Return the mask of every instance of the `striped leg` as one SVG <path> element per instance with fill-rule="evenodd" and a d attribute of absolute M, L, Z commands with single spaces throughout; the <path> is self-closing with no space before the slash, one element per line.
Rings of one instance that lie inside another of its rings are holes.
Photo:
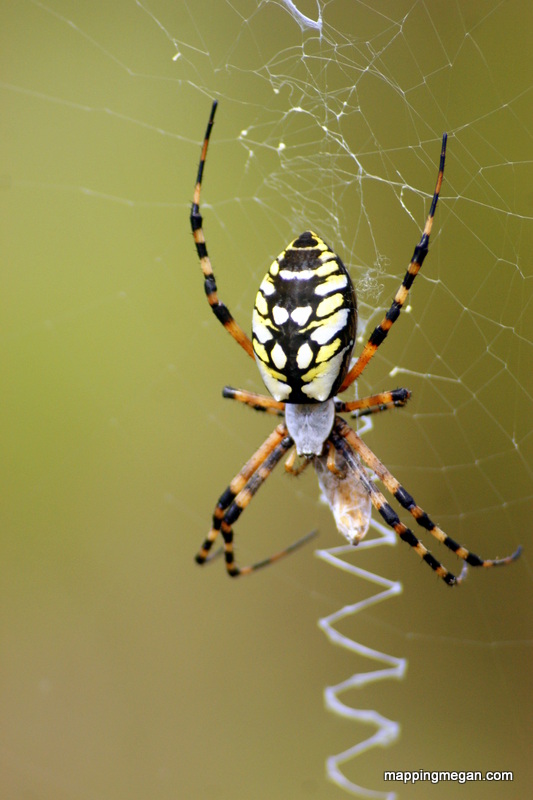
<path fill-rule="evenodd" d="M 338 392 L 343 392 L 359 377 L 378 348 L 384 340 L 393 324 L 399 316 L 410 289 L 419 271 L 428 252 L 429 239 L 443 178 L 447 139 L 447 135 L 443 134 L 438 177 L 428 217 L 420 241 L 415 248 L 413 256 L 401 285 L 395 296 L 391 306 L 385 317 L 372 333 L 361 354 L 352 368 L 346 376 Z"/>
<path fill-rule="evenodd" d="M 406 525 L 400 521 L 399 517 L 364 471 L 350 446 L 352 442 L 348 444 L 346 430 L 352 430 L 337 416 L 334 429 L 330 435 L 330 440 L 334 446 L 342 455 L 344 461 L 352 467 L 358 474 L 359 478 L 369 495 L 372 504 L 388 526 L 395 530 L 401 540 L 410 545 L 421 559 L 426 562 L 447 585 L 453 586 L 461 582 L 466 574 L 466 563 L 459 576 L 455 576 L 444 567 Z"/>
<path fill-rule="evenodd" d="M 381 412 L 391 408 L 404 406 L 411 397 L 411 392 L 403 388 L 399 388 L 394 390 L 380 393 L 376 395 L 365 397 L 354 401 L 346 402 L 335 400 L 335 409 L 337 413 L 343 413 L 352 412 L 352 415 L 356 418 L 370 414 Z"/>
<path fill-rule="evenodd" d="M 410 513 L 418 524 L 459 557 L 472 567 L 486 567 L 501 566 L 512 562 L 519 556 L 521 551 L 520 547 L 510 556 L 497 559 L 483 559 L 455 541 L 444 532 L 432 521 L 424 510 L 416 504 L 413 498 L 389 471 L 355 432 L 342 420 L 342 431 L 339 425 L 339 431 L 364 461 L 378 477 L 403 508 Z M 377 509 L 386 520 L 385 513 L 397 517 L 389 506 L 383 510 L 379 508 Z M 451 583 L 431 562 L 427 557 L 423 557 L 447 583 Z M 431 556 L 432 561 L 440 567 L 439 563 Z M 412 535 L 414 540 L 419 541 Z"/>
<path fill-rule="evenodd" d="M 213 517 L 213 526 L 196 557 L 196 561 L 200 564 L 210 561 L 214 556 L 208 556 L 219 531 L 224 539 L 224 550 L 227 573 L 232 577 L 247 574 L 275 562 L 292 552 L 314 535 L 315 531 L 308 534 L 277 553 L 256 563 L 241 568 L 235 562 L 233 546 L 233 525 L 247 506 L 277 464 L 294 444 L 288 435 L 285 425 L 280 424 L 233 480 L 218 502 Z"/>
<path fill-rule="evenodd" d="M 247 391 L 241 390 L 226 386 L 222 393 L 224 398 L 234 399 L 240 402 L 250 406 L 255 410 L 262 411 L 279 416 L 284 416 L 285 403 L 277 401 L 270 397 Z"/>
<path fill-rule="evenodd" d="M 221 524 L 227 509 L 245 486 L 250 478 L 273 451 L 287 435 L 287 428 L 281 423 L 276 428 L 238 473 L 218 500 L 212 519 L 212 527 L 196 557 L 197 563 L 202 564 L 211 560 L 210 551 L 221 529 Z"/>
<path fill-rule="evenodd" d="M 254 358 L 252 343 L 248 337 L 232 316 L 228 308 L 218 299 L 216 283 L 208 253 L 202 226 L 203 222 L 199 207 L 202 178 L 211 131 L 214 123 L 214 118 L 218 101 L 214 101 L 212 107 L 202 148 L 190 217 L 190 222 L 193 235 L 204 278 L 204 286 L 206 295 L 212 310 L 217 318 L 230 334 L 249 355 Z"/>

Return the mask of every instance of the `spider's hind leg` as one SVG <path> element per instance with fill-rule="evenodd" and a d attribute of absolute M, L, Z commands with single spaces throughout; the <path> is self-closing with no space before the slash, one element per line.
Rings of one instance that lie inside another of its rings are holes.
<path fill-rule="evenodd" d="M 402 282 L 387 313 L 379 325 L 375 328 L 356 362 L 346 375 L 338 393 L 344 392 L 361 374 L 379 347 L 387 336 L 393 324 L 398 318 L 406 300 L 410 289 L 419 271 L 428 252 L 429 240 L 443 179 L 445 162 L 447 139 L 446 132 L 442 138 L 441 150 L 437 180 L 428 216 L 419 242 L 416 246 L 412 257 Z"/>
<path fill-rule="evenodd" d="M 204 288 L 210 307 L 217 318 L 230 334 L 247 353 L 250 357 L 254 358 L 252 342 L 235 320 L 227 307 L 218 298 L 216 282 L 208 252 L 203 229 L 203 221 L 200 210 L 200 198 L 204 168 L 207 155 L 208 146 L 218 101 L 214 100 L 211 111 L 202 147 L 190 216 L 190 224 L 196 248 L 204 278 Z"/>

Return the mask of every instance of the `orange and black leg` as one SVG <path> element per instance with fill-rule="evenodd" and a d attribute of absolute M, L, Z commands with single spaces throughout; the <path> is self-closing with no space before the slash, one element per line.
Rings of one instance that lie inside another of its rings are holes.
<path fill-rule="evenodd" d="M 411 392 L 403 388 L 384 392 L 352 401 L 347 402 L 335 400 L 335 409 L 337 413 L 351 413 L 354 418 L 384 411 L 394 407 L 404 406 L 411 397 Z M 256 410 L 283 417 L 286 403 L 275 400 L 271 397 L 227 386 L 225 386 L 222 393 L 224 398 L 236 400 Z"/>
<path fill-rule="evenodd" d="M 251 407 L 255 410 L 261 411 L 280 416 L 284 416 L 285 403 L 275 400 L 271 397 L 226 386 L 222 393 L 224 398 L 233 399 Z"/>
<path fill-rule="evenodd" d="M 357 434 L 338 417 L 339 423 L 335 426 L 337 431 L 376 475 L 399 504 L 409 512 L 420 526 L 469 565 L 473 567 L 489 567 L 506 565 L 517 559 L 521 551 L 520 547 L 512 554 L 506 557 L 495 559 L 483 559 L 455 541 L 436 525 L 422 508 L 416 504 L 413 498 L 395 478 Z M 419 541 L 409 528 L 402 524 L 397 515 L 379 491 L 372 485 L 371 496 L 372 502 L 385 521 L 396 530 L 401 538 L 413 547 L 418 553 L 447 584 L 454 585 L 459 580 L 444 568 Z"/>
<path fill-rule="evenodd" d="M 433 221 L 442 183 L 444 170 L 447 139 L 447 135 L 443 134 L 438 176 L 428 217 L 421 238 L 414 251 L 412 258 L 401 285 L 396 294 L 390 308 L 385 317 L 372 333 L 361 354 L 352 368 L 347 374 L 340 388 L 339 393 L 344 391 L 359 377 L 378 348 L 384 340 L 393 324 L 399 316 L 410 289 L 419 271 L 428 252 L 430 234 L 432 229 Z"/>
<path fill-rule="evenodd" d="M 381 393 L 352 401 L 346 402 L 335 400 L 335 409 L 337 413 L 344 413 L 351 412 L 353 417 L 357 418 L 367 415 L 381 412 L 396 407 L 402 407 L 407 403 L 411 396 L 411 392 L 404 388 L 399 388 L 394 390 Z"/>
<path fill-rule="evenodd" d="M 361 465 L 356 453 L 347 440 L 346 431 L 351 429 L 337 416 L 334 428 L 330 436 L 330 440 L 336 449 L 341 453 L 343 461 L 358 473 L 359 478 L 369 495 L 372 504 L 388 526 L 395 530 L 400 539 L 412 547 L 419 557 L 433 569 L 439 577 L 443 579 L 448 585 L 452 586 L 462 581 L 466 572 L 466 564 L 458 577 L 449 572 L 432 554 L 407 526 L 401 522 L 397 514 L 367 475 Z"/>
<path fill-rule="evenodd" d="M 254 358 L 252 342 L 235 320 L 226 306 L 218 299 L 216 282 L 207 249 L 202 226 L 203 222 L 200 210 L 200 197 L 203 173 L 211 131 L 214 123 L 214 119 L 218 101 L 214 101 L 212 107 L 202 148 L 190 217 L 190 222 L 193 235 L 204 278 L 204 288 L 210 306 L 214 314 L 230 334 L 247 353 L 250 357 Z"/>
<path fill-rule="evenodd" d="M 202 564 L 211 559 L 210 551 L 220 531 L 226 511 L 236 497 L 244 488 L 248 481 L 258 468 L 287 435 L 287 428 L 280 423 L 276 428 L 258 449 L 233 479 L 218 501 L 212 519 L 212 526 L 196 557 L 197 563 Z"/>
<path fill-rule="evenodd" d="M 213 517 L 213 525 L 196 558 L 197 563 L 202 564 L 211 561 L 210 550 L 220 532 L 224 541 L 224 552 L 227 572 L 232 577 L 248 574 L 277 561 L 292 552 L 316 534 L 314 531 L 291 544 L 286 548 L 265 559 L 248 566 L 240 567 L 235 562 L 233 543 L 233 526 L 280 460 L 288 453 L 293 444 L 285 426 L 280 424 L 233 480 L 218 502 Z"/>

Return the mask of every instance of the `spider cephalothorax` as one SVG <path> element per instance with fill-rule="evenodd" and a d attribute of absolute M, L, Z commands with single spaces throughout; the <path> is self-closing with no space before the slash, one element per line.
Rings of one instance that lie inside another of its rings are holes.
<path fill-rule="evenodd" d="M 272 398 L 225 386 L 223 395 L 283 419 L 231 482 L 216 504 L 211 529 L 195 559 L 201 564 L 210 560 L 212 546 L 220 532 L 223 538 L 226 567 L 230 576 L 246 575 L 289 554 L 313 534 L 309 534 L 273 556 L 243 568 L 234 563 L 233 525 L 282 457 L 287 456 L 286 469 L 296 474 L 310 464 L 314 465 L 323 491 L 335 515 L 338 527 L 354 545 L 367 533 L 372 505 L 386 522 L 448 585 L 458 584 L 465 570 L 457 577 L 448 571 L 401 520 L 368 475 L 363 464 L 372 471 L 398 503 L 411 514 L 417 524 L 471 566 L 493 567 L 510 563 L 520 555 L 520 547 L 512 555 L 497 559 L 482 559 L 452 539 L 437 526 L 339 414 L 349 412 L 356 417 L 404 405 L 411 395 L 407 389 L 396 389 L 345 403 L 335 397 L 346 390 L 361 374 L 397 319 L 428 251 L 429 239 L 443 178 L 447 138 L 443 136 L 437 181 L 426 223 L 401 284 L 385 317 L 373 332 L 353 366 L 349 367 L 356 334 L 357 312 L 356 296 L 349 274 L 340 259 L 316 233 L 307 230 L 291 242 L 272 264 L 260 285 L 253 313 L 251 340 L 218 297 L 217 288 L 205 242 L 199 205 L 204 166 L 217 103 L 213 102 L 201 154 L 190 220 L 193 234 L 204 277 L 206 295 L 213 312 L 239 345 L 255 360 Z M 296 453 L 304 458 L 301 465 L 294 467 Z"/>

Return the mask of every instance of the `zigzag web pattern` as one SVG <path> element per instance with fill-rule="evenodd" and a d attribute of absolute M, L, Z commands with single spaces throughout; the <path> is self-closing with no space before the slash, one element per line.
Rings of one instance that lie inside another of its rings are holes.
<path fill-rule="evenodd" d="M 340 787 L 358 797 L 394 800 L 396 793 L 386 793 L 369 789 L 355 784 L 342 773 L 342 765 L 376 747 L 389 747 L 399 738 L 400 724 L 385 717 L 375 710 L 357 709 L 349 706 L 340 699 L 340 695 L 349 690 L 363 687 L 382 680 L 403 678 L 407 668 L 407 661 L 368 647 L 339 632 L 334 626 L 350 616 L 402 593 L 402 584 L 356 566 L 344 560 L 342 556 L 354 552 L 351 544 L 338 547 L 316 551 L 316 556 L 338 569 L 346 572 L 355 577 L 369 581 L 382 589 L 373 596 L 343 607 L 332 614 L 320 619 L 318 623 L 332 644 L 364 657 L 383 663 L 383 668 L 354 674 L 337 685 L 325 687 L 324 694 L 325 706 L 335 714 L 377 728 L 373 734 L 342 752 L 328 757 L 326 761 L 326 771 L 329 778 Z M 371 521 L 371 527 L 379 534 L 379 538 L 365 539 L 359 544 L 358 550 L 397 544 L 394 533 L 375 521 Z"/>
<path fill-rule="evenodd" d="M 362 657 L 374 660 L 384 665 L 381 669 L 355 673 L 337 685 L 327 686 L 324 691 L 325 704 L 327 709 L 338 715 L 375 728 L 375 732 L 365 739 L 354 744 L 345 751 L 328 757 L 326 761 L 326 773 L 330 780 L 356 797 L 393 800 L 397 794 L 377 791 L 357 785 L 347 778 L 341 768 L 343 764 L 366 753 L 374 747 L 390 747 L 400 736 L 400 724 L 383 716 L 376 710 L 358 709 L 348 705 L 340 699 L 340 695 L 352 689 L 363 688 L 370 684 L 387 679 L 402 679 L 406 673 L 407 661 L 369 647 L 340 632 L 336 626 L 347 618 L 402 593 L 401 582 L 391 580 L 350 563 L 343 558 L 354 554 L 354 545 L 347 544 L 332 548 L 316 550 L 315 555 L 337 569 L 374 584 L 381 589 L 376 594 L 345 606 L 318 621 L 318 625 L 332 643 Z M 323 490 L 322 501 L 330 505 L 339 529 L 346 535 L 346 526 L 354 528 L 361 525 L 361 519 L 366 517 L 366 525 L 377 533 L 377 538 L 363 538 L 357 546 L 357 555 L 362 550 L 389 545 L 395 546 L 398 540 L 395 532 L 370 518 L 371 508 L 361 497 L 357 509 L 333 502 L 331 494 L 326 496 Z M 373 427 L 371 418 L 362 421 L 359 430 L 360 435 L 367 432 Z"/>

